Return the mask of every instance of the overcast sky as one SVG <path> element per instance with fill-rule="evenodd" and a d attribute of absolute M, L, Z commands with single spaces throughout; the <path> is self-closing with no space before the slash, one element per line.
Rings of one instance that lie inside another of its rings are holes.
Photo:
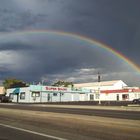
<path fill-rule="evenodd" d="M 124 61 L 108 51 L 98 46 L 71 36 L 65 36 L 53 33 L 40 34 L 36 33 L 32 34 L 15 34 L 15 32 L 20 32 L 34 30 L 47 30 L 67 32 L 74 34 L 79 34 L 99 41 L 115 49 L 120 52 L 125 56 L 138 65 L 140 65 L 140 54 L 139 56 L 140 48 L 140 7 L 139 9 L 140 1 L 138 0 L 0 0 L 0 84 L 6 78 L 11 77 L 15 77 L 23 80 L 27 82 L 37 82 L 44 80 L 48 84 L 52 83 L 58 80 L 62 80 L 71 81 L 75 83 L 80 82 L 92 82 L 97 81 L 97 76 L 98 70 L 101 74 L 101 80 L 122 80 L 130 86 L 140 86 L 140 73 Z"/>

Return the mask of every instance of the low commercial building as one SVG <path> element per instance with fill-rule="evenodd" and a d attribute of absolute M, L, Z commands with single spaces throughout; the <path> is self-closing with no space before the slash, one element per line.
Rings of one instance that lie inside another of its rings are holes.
<path fill-rule="evenodd" d="M 0 95 L 4 95 L 5 93 L 5 88 L 2 86 L 0 86 Z"/>
<path fill-rule="evenodd" d="M 62 87 L 47 86 L 37 85 L 30 85 L 29 87 L 15 88 L 7 89 L 7 93 L 6 96 L 9 96 L 12 101 L 12 102 L 27 103 L 31 103 L 48 102 L 54 102 L 71 101 L 86 101 L 88 100 L 88 96 L 90 91 L 89 89 L 83 89 L 85 88 L 78 89 Z"/>
<path fill-rule="evenodd" d="M 128 87 L 127 84 L 126 84 L 121 80 L 116 80 L 114 81 L 107 81 L 99 82 L 89 83 L 85 83 L 75 84 L 74 86 L 77 88 L 82 88 L 84 87 L 85 89 L 89 89 L 92 91 L 88 94 L 90 94 L 90 98 L 89 100 L 97 101 L 101 100 L 99 101 L 132 101 L 133 99 L 140 98 L 140 88 L 136 87 Z"/>
<path fill-rule="evenodd" d="M 125 83 L 121 80 L 114 80 L 112 81 L 106 81 L 98 82 L 88 83 L 84 83 L 74 84 L 74 87 L 79 88 L 83 88 L 83 87 L 87 89 L 89 89 L 98 90 L 100 87 L 100 90 L 111 90 L 118 89 L 122 89 L 128 86 L 127 85 L 126 83 Z"/>
<path fill-rule="evenodd" d="M 51 86 L 33 85 L 28 86 L 30 87 L 15 88 L 7 89 L 7 93 L 6 96 L 9 96 L 12 101 L 13 102 L 26 103 L 30 103 L 49 102 L 55 102 L 74 101 L 132 101 L 133 99 L 140 98 L 140 88 L 136 87 L 128 87 L 123 81 L 119 80 L 115 81 L 108 81 L 100 82 L 88 83 L 74 84 L 74 88 L 60 87 Z"/>

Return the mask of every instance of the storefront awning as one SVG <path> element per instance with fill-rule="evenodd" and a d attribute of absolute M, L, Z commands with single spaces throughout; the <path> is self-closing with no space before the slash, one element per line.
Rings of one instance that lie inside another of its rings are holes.
<path fill-rule="evenodd" d="M 16 88 L 12 93 L 15 94 L 19 94 L 20 92 L 20 88 Z"/>

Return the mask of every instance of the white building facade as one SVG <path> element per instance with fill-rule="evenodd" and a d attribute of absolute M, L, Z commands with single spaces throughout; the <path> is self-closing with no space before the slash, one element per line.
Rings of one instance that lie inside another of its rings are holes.
<path fill-rule="evenodd" d="M 75 89 L 63 87 L 46 86 L 38 85 L 30 85 L 29 87 L 15 88 L 7 89 L 7 93 L 6 96 L 9 96 L 12 101 L 13 102 L 24 103 L 28 103 L 51 102 L 55 102 L 78 101 L 85 101 L 89 100 L 88 97 L 90 90 L 88 89 L 82 89 L 84 88 L 77 90 L 79 89 Z"/>
<path fill-rule="evenodd" d="M 84 87 L 86 89 L 90 89 L 89 98 L 87 98 L 91 101 L 132 101 L 133 99 L 140 98 L 140 88 L 136 87 L 129 87 L 121 80 L 117 80 L 113 81 L 109 81 L 99 82 L 89 83 L 85 83 L 75 84 L 74 86 L 77 88 L 82 88 Z"/>
<path fill-rule="evenodd" d="M 41 103 L 50 102 L 58 102 L 77 101 L 132 101 L 133 99 L 140 98 L 140 88 L 136 87 L 128 87 L 123 81 L 119 80 L 117 81 L 110 81 L 91 83 L 86 83 L 76 84 L 75 83 L 74 88 L 59 87 L 50 86 L 34 85 L 30 85 L 29 87 L 15 88 L 7 89 L 7 93 L 6 96 L 9 96 L 12 101 L 12 102 L 27 103 L 36 103 L 43 102 Z"/>

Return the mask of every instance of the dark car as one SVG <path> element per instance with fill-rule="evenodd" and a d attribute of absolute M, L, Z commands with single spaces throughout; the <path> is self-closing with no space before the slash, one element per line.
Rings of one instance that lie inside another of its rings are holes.
<path fill-rule="evenodd" d="M 136 99 L 135 100 L 134 98 L 133 103 L 138 104 L 140 104 L 140 98 Z"/>
<path fill-rule="evenodd" d="M 11 102 L 11 101 L 9 97 L 4 95 L 0 95 L 0 102 Z"/>

